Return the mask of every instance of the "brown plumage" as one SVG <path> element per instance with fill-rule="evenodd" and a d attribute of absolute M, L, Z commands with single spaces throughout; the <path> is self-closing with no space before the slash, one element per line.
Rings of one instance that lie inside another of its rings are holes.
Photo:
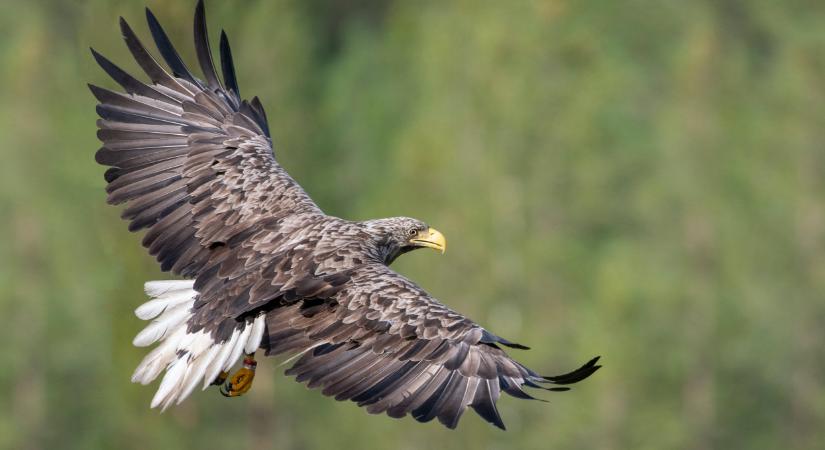
<path fill-rule="evenodd" d="M 147 8 L 149 28 L 168 71 L 152 57 L 123 18 L 119 23 L 129 51 L 151 81 L 139 81 L 93 50 L 95 60 L 125 90 L 125 94 L 90 85 L 98 102 L 98 137 L 104 142 L 95 159 L 110 168 L 105 173 L 109 203 L 127 205 L 122 215 L 132 231 L 147 229 L 142 243 L 165 270 L 194 281 L 194 295 L 183 313 L 186 336 L 207 335 L 212 343 L 234 345 L 233 333 L 238 334 L 260 316 L 265 322 L 260 345 L 269 354 L 302 355 L 286 373 L 338 400 L 352 400 L 369 411 L 399 417 L 409 414 L 421 422 L 435 418 L 452 429 L 468 405 L 494 425 L 504 427 L 495 405 L 502 391 L 519 398 L 531 398 L 522 387 L 564 390 L 561 386 L 583 380 L 599 368 L 595 358 L 576 371 L 557 377 L 543 377 L 511 359 L 500 347 L 525 348 L 495 335 L 430 297 L 425 291 L 387 266 L 399 255 L 419 247 L 410 237 L 429 229 L 416 219 L 396 218 L 354 222 L 326 215 L 275 160 L 265 113 L 257 96 L 248 102 L 240 97 L 228 42 L 223 32 L 219 48 L 222 85 L 208 44 L 203 3 L 199 1 L 195 16 L 195 50 L 205 80 L 197 79 L 179 57 L 157 20 Z M 210 366 L 192 346 L 179 345 L 176 352 L 205 367 Z M 143 382 L 151 381 L 167 361 L 156 360 L 150 375 L 134 376 Z M 175 389 L 189 384 L 190 370 L 181 368 Z M 165 406 L 187 394 L 163 398 Z M 162 330 L 159 340 L 169 337 L 172 331 Z M 171 305 L 159 308 L 160 319 Z M 173 358 L 164 368 L 172 373 Z"/>

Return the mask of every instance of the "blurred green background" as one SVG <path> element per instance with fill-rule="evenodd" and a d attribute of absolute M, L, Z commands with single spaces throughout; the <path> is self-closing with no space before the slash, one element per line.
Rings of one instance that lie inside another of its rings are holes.
<path fill-rule="evenodd" d="M 457 431 L 367 414 L 352 403 L 335 403 L 283 376 L 277 360 L 261 363 L 252 395 L 229 401 L 210 390 L 161 415 L 147 406 L 156 388 L 131 384 L 128 378 L 147 350 L 132 347 L 131 339 L 143 325 L 131 312 L 144 300 L 143 281 L 166 278 L 105 200 L 103 169 L 95 164 L 95 103 L 84 83 L 115 86 L 92 62 L 90 44 L 128 70 L 137 70 L 119 36 L 117 17 L 123 15 L 147 42 L 142 1 L 106 0 L 0 2 L 0 218 L 0 449 L 179 448 L 286 449 L 354 448 L 363 449 L 712 449 L 825 448 L 825 2 L 765 0 L 631 1 L 209 1 L 206 10 L 214 43 L 221 26 L 231 36 L 242 92 L 264 100 L 280 161 L 328 213 L 354 219 L 407 215 L 422 218 L 443 231 L 451 243 L 447 255 L 416 251 L 394 265 L 445 302 L 503 336 L 534 347 L 530 352 L 513 352 L 519 360 L 546 373 L 566 372 L 599 353 L 606 367 L 568 393 L 544 395 L 549 404 L 504 398 L 499 406 L 510 431 L 500 432 L 468 411 Z M 193 67 L 191 24 L 195 1 L 147 0 Z"/>

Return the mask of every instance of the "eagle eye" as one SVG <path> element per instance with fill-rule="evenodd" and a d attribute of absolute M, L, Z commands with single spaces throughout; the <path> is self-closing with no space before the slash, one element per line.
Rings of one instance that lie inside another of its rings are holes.
<path fill-rule="evenodd" d="M 419 231 L 415 228 L 412 228 L 408 230 L 408 234 L 411 236 L 415 236 L 418 232 Z"/>

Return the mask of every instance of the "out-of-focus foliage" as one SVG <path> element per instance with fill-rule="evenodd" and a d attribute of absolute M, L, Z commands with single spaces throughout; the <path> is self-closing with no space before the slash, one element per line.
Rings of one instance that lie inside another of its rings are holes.
<path fill-rule="evenodd" d="M 262 362 L 252 395 L 228 401 L 210 389 L 162 415 L 147 406 L 155 388 L 130 384 L 130 373 L 146 352 L 129 344 L 141 325 L 131 312 L 143 300 L 142 282 L 165 277 L 104 199 L 102 169 L 94 163 L 96 115 L 85 82 L 112 86 L 87 53 L 89 44 L 130 70 L 137 70 L 120 39 L 116 17 L 124 15 L 147 41 L 141 2 L 104 0 L 0 2 L 0 237 L 0 448 L 131 449 L 160 448 L 557 449 L 825 448 L 825 110 L 825 2 L 739 0 L 606 2 L 601 0 L 495 1 L 211 1 L 206 5 L 213 38 L 225 27 L 233 44 L 242 92 L 263 98 L 280 160 L 328 213 L 358 219 L 405 214 L 422 218 L 445 232 L 451 243 L 447 255 L 419 252 L 403 257 L 396 267 L 445 302 L 506 337 L 534 347 L 517 358 L 550 374 L 570 369 L 601 353 L 605 368 L 567 394 L 547 394 L 550 404 L 503 399 L 500 406 L 510 431 L 498 432 L 469 411 L 456 431 L 368 414 L 350 403 L 336 403 L 282 376 L 276 360 Z M 192 66 L 191 24 L 194 1 L 148 1 Z"/>

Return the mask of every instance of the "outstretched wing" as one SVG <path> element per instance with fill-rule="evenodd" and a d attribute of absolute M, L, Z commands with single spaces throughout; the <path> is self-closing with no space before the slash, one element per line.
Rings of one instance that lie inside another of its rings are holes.
<path fill-rule="evenodd" d="M 256 97 L 249 101 L 241 99 L 226 33 L 221 33 L 220 62 L 224 85 L 219 80 L 208 42 L 203 3 L 199 1 L 195 15 L 194 33 L 197 55 L 205 80 L 197 79 L 186 66 L 151 11 L 146 10 L 147 21 L 158 50 L 171 70 L 167 71 L 152 57 L 126 22 L 121 17 L 120 26 L 128 48 L 151 82 L 144 84 L 92 49 L 96 61 L 126 92 L 121 93 L 95 86 L 89 86 L 99 102 L 98 136 L 104 143 L 96 155 L 97 162 L 110 167 L 105 173 L 109 204 L 127 204 L 122 217 L 128 220 L 130 231 L 148 229 L 142 243 L 158 260 L 162 269 L 196 280 L 194 287 L 201 295 L 196 306 L 200 313 L 193 321 L 200 325 L 217 324 L 221 318 L 234 318 L 272 299 L 271 289 L 258 289 L 259 297 L 247 295 L 264 267 L 272 268 L 279 254 L 283 257 L 290 249 L 285 243 L 293 232 L 323 220 L 323 213 L 302 189 L 275 160 L 264 110 Z M 306 274 L 292 268 L 281 285 L 297 286 Z M 223 292 L 220 287 L 229 279 L 233 279 L 235 292 Z"/>
<path fill-rule="evenodd" d="M 503 429 L 504 425 L 495 405 L 502 391 L 519 398 L 530 399 L 523 386 L 553 391 L 568 390 L 563 386 L 585 379 L 599 368 L 596 357 L 575 371 L 559 376 L 542 376 L 513 360 L 500 347 L 526 348 L 496 336 L 435 300 L 415 284 L 383 265 L 367 265 L 357 270 L 347 284 L 332 299 L 324 301 L 308 301 L 271 311 L 267 317 L 267 330 L 263 344 L 269 354 L 305 352 L 286 373 L 311 387 L 321 388 L 323 393 L 338 400 L 352 400 L 372 413 L 385 413 L 393 417 L 402 417 L 409 413 L 418 421 L 425 422 L 435 419 L 453 429 L 468 406 L 489 422 Z"/>

